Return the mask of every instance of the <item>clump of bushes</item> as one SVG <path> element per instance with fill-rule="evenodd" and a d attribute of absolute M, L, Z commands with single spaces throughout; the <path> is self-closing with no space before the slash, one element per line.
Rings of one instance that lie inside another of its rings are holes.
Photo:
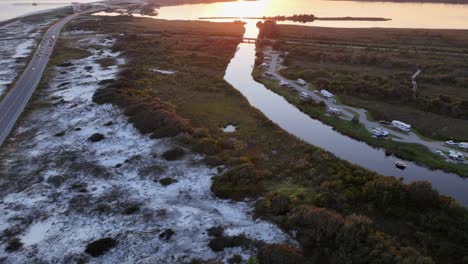
<path fill-rule="evenodd" d="M 172 184 L 178 182 L 177 180 L 167 177 L 165 178 L 163 178 L 159 180 L 160 184 L 164 186 L 167 186 Z"/>
<path fill-rule="evenodd" d="M 5 249 L 8 252 L 14 252 L 19 250 L 23 245 L 23 243 L 17 238 L 12 238 L 8 243 Z"/>
<path fill-rule="evenodd" d="M 257 259 L 259 264 L 300 264 L 307 263 L 305 259 L 301 250 L 297 248 L 293 248 L 286 245 L 275 244 L 273 245 L 268 245 L 260 249 L 257 253 Z"/>
<path fill-rule="evenodd" d="M 104 254 L 117 245 L 117 241 L 114 239 L 110 237 L 106 237 L 106 238 L 99 239 L 88 244 L 87 245 L 85 251 L 87 253 L 93 257 L 97 257 L 102 255 Z"/>
<path fill-rule="evenodd" d="M 93 99 L 96 102 L 101 104 L 106 103 L 113 103 L 125 108 L 124 114 L 129 117 L 129 121 L 142 133 L 145 134 L 150 133 L 153 138 L 171 137 L 186 132 L 192 132 L 192 129 L 188 121 L 177 114 L 173 106 L 162 102 L 157 98 L 153 98 L 150 100 L 141 101 L 143 100 L 130 89 L 121 89 L 126 87 L 120 87 L 126 82 L 121 81 L 104 88 L 100 89 L 94 94 Z M 131 73 L 126 73 L 128 75 L 138 75 L 142 73 L 136 73 L 132 71 Z M 138 79 L 138 76 L 133 76 L 132 78 Z M 122 74 L 125 74 L 125 70 Z M 140 89 L 134 89 L 138 91 Z"/>
<path fill-rule="evenodd" d="M 103 135 L 99 133 L 95 133 L 89 137 L 88 140 L 88 141 L 93 142 L 98 142 L 103 140 L 104 139 L 105 139 L 104 135 Z"/>
<path fill-rule="evenodd" d="M 214 177 L 211 189 L 219 198 L 228 198 L 236 200 L 241 200 L 249 196 L 256 196 L 260 194 L 264 191 L 263 180 L 266 176 L 270 175 L 270 172 L 257 170 L 252 163 L 246 163 L 232 168 L 222 175 Z"/>
<path fill-rule="evenodd" d="M 135 213 L 139 211 L 140 210 L 140 206 L 137 204 L 133 204 L 126 206 L 122 212 L 125 215 L 130 215 Z"/>
<path fill-rule="evenodd" d="M 224 232 L 224 228 L 221 226 L 214 226 L 216 227 L 212 227 L 208 229 L 207 228 L 208 235 L 214 237 L 219 237 L 223 236 Z"/>
<path fill-rule="evenodd" d="M 221 147 L 218 145 L 217 141 L 211 138 L 204 138 L 197 140 L 194 146 L 193 145 L 194 150 L 200 153 L 207 155 L 213 155 L 218 153 L 221 151 Z"/>
<path fill-rule="evenodd" d="M 296 239 L 303 245 L 305 256 L 310 259 L 317 260 L 319 264 L 323 262 L 340 263 L 384 263 L 389 259 L 400 259 L 402 263 L 425 263 L 430 264 L 434 262 L 430 258 L 422 255 L 415 249 L 408 247 L 403 247 L 383 234 L 376 231 L 372 220 L 365 216 L 355 214 L 345 217 L 336 212 L 323 208 L 306 205 L 300 205 L 293 209 L 288 215 L 286 226 L 293 228 L 297 231 Z"/>
<path fill-rule="evenodd" d="M 222 251 L 226 248 L 239 247 L 248 248 L 254 245 L 254 241 L 253 241 L 242 234 L 243 235 L 231 236 L 225 236 L 215 237 L 210 241 L 208 245 L 214 252 L 218 252 Z"/>
<path fill-rule="evenodd" d="M 162 155 L 163 158 L 169 161 L 179 160 L 185 156 L 185 152 L 183 148 L 179 147 L 174 147 L 164 152 Z"/>
<path fill-rule="evenodd" d="M 159 236 L 161 239 L 168 240 L 174 235 L 175 235 L 175 233 L 172 229 L 168 228 L 170 229 L 167 229 L 160 233 Z"/>
<path fill-rule="evenodd" d="M 69 67 L 73 65 L 71 62 L 65 62 L 60 64 L 56 65 L 59 67 Z"/>

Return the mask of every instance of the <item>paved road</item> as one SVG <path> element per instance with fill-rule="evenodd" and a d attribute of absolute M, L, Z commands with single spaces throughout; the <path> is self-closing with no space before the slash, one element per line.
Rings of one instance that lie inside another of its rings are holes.
<path fill-rule="evenodd" d="M 277 81 L 284 81 L 291 85 L 296 90 L 299 92 L 304 92 L 308 94 L 317 102 L 323 101 L 328 107 L 336 108 L 341 110 L 344 116 L 343 119 L 350 120 L 354 115 L 353 111 L 359 113 L 359 121 L 365 126 L 367 130 L 371 132 L 376 126 L 385 129 L 380 123 L 368 120 L 366 114 L 367 110 L 359 108 L 338 104 L 337 105 L 333 99 L 326 99 L 315 92 L 310 91 L 306 86 L 302 86 L 291 80 L 285 78 L 278 73 L 278 67 L 280 67 L 279 60 L 279 54 L 269 49 L 264 52 L 272 59 L 270 59 L 268 72 L 272 74 Z M 393 131 L 393 130 L 389 132 L 399 138 L 392 139 L 396 141 L 408 143 L 417 143 L 425 146 L 434 152 L 438 149 L 447 152 L 454 150 L 445 145 L 444 142 L 436 141 L 428 141 L 421 138 L 413 132 L 408 133 Z M 350 112 L 346 109 L 352 110 Z M 464 162 L 468 164 L 468 161 Z"/>
<path fill-rule="evenodd" d="M 47 31 L 28 65 L 13 87 L 0 103 L 0 146 L 2 145 L 13 128 L 18 119 L 25 108 L 40 81 L 49 60 L 51 52 L 55 44 L 57 38 L 64 25 L 80 14 L 73 14 L 61 20 L 50 27 Z M 51 36 L 57 36 L 54 38 Z"/>

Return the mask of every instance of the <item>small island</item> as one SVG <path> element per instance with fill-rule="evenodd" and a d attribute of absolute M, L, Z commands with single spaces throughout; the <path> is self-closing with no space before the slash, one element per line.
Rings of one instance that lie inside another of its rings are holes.
<path fill-rule="evenodd" d="M 297 15 L 287 16 L 282 15 L 274 16 L 250 17 L 200 17 L 199 19 L 209 20 L 218 19 L 247 19 L 260 20 L 283 21 L 288 21 L 304 23 L 313 22 L 317 20 L 332 21 L 387 21 L 392 20 L 388 18 L 372 17 L 353 17 L 349 16 L 343 17 L 317 17 L 312 14 L 295 14 Z"/>

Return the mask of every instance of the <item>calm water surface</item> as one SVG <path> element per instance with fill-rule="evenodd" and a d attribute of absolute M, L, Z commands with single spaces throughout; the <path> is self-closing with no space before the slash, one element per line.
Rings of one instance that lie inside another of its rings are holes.
<path fill-rule="evenodd" d="M 468 5 L 456 5 L 438 4 L 367 2 L 339 1 L 315 0 L 261 0 L 257 1 L 243 1 L 223 3 L 203 4 L 168 7 L 160 8 L 160 17 L 168 19 L 196 19 L 199 17 L 250 17 L 284 15 L 305 14 L 313 14 L 319 17 L 340 17 L 344 16 L 365 17 L 381 17 L 393 19 L 390 21 L 381 22 L 363 21 L 316 21 L 307 25 L 338 27 L 385 27 L 408 28 L 437 28 L 468 29 Z"/>

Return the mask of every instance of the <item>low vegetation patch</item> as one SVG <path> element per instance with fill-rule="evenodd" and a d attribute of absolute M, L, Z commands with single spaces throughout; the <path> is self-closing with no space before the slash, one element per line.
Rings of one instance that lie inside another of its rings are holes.
<path fill-rule="evenodd" d="M 106 238 L 99 239 L 90 243 L 86 246 L 85 252 L 92 256 L 93 257 L 98 257 L 104 254 L 117 245 L 117 241 L 114 239 L 110 237 L 106 237 Z"/>
<path fill-rule="evenodd" d="M 172 184 L 178 182 L 177 180 L 170 178 L 163 178 L 159 180 L 160 184 L 164 186 L 167 186 Z"/>
<path fill-rule="evenodd" d="M 185 151 L 183 148 L 179 147 L 175 147 L 173 148 L 168 150 L 163 153 L 162 156 L 165 159 L 169 161 L 177 160 L 183 158 L 185 155 Z"/>

